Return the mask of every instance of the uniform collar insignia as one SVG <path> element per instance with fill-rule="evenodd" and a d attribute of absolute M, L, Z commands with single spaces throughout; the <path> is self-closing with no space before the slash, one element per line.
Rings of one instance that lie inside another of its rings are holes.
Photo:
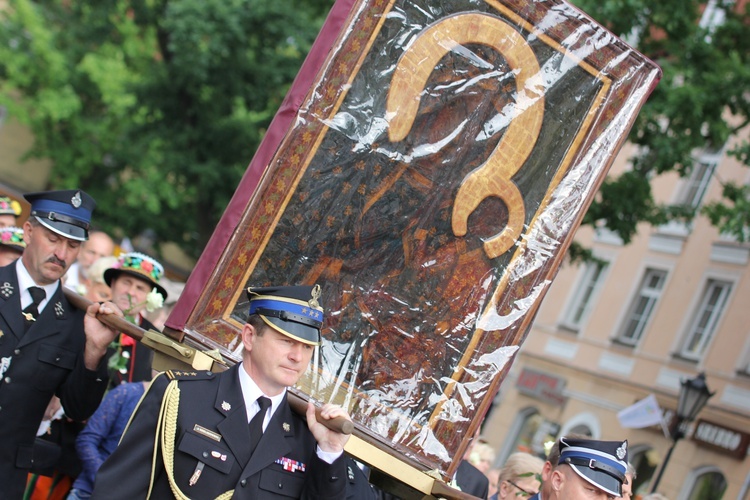
<path fill-rule="evenodd" d="M 225 401 L 223 401 L 221 405 L 222 410 L 226 411 L 230 411 L 231 409 L 231 404 Z"/>
<path fill-rule="evenodd" d="M 64 318 L 64 315 L 65 311 L 63 306 L 61 302 L 57 301 L 59 302 L 56 302 L 54 307 L 55 313 L 57 318 L 60 319 Z"/>
<path fill-rule="evenodd" d="M 14 293 L 14 289 L 12 285 L 8 282 L 4 282 L 0 287 L 0 294 L 7 299 L 8 298 Z"/>
<path fill-rule="evenodd" d="M 282 427 L 285 432 L 289 432 L 291 428 L 289 423 L 285 422 L 282 425 Z"/>

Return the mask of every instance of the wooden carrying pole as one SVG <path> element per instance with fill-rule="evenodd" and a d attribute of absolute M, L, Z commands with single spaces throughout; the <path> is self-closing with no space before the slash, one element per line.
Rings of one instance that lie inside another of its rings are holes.
<path fill-rule="evenodd" d="M 178 359 L 175 355 L 175 360 L 184 365 L 187 361 L 203 353 L 169 338 L 159 332 L 145 330 L 119 316 L 98 314 L 97 318 L 106 325 L 156 350 L 155 344 L 170 347 L 179 355 L 181 355 L 187 359 Z M 352 422 L 344 418 L 320 419 L 320 409 L 316 407 L 316 417 L 328 428 L 344 434 L 351 434 L 354 426 Z M 79 309 L 85 310 L 93 303 L 70 289 L 63 287 L 64 293 L 69 302 Z M 302 416 L 306 415 L 307 401 L 290 391 L 288 399 L 293 410 Z M 213 362 L 209 365 L 202 364 L 198 369 L 207 369 L 217 372 L 226 370 L 230 367 L 220 359 L 208 358 Z M 192 363 L 188 363 L 192 369 Z"/>

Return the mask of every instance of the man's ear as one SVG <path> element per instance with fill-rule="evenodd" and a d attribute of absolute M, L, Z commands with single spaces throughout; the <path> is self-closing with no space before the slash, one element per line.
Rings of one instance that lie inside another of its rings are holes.
<path fill-rule="evenodd" d="M 547 461 L 546 460 L 541 471 L 542 482 L 547 481 L 550 479 L 550 475 L 553 469 L 553 467 L 551 463 Z"/>
<path fill-rule="evenodd" d="M 241 332 L 241 336 L 243 344 L 244 349 L 249 352 L 252 350 L 252 346 L 254 341 L 257 336 L 257 333 L 254 327 L 250 323 L 245 323 Z"/>
<path fill-rule="evenodd" d="M 552 471 L 550 476 L 550 480 L 553 490 L 557 492 L 561 491 L 566 479 L 565 475 L 558 469 Z"/>
<path fill-rule="evenodd" d="M 510 484 L 506 481 L 501 481 L 498 485 L 498 498 L 501 499 L 508 497 L 509 485 Z"/>
<path fill-rule="evenodd" d="M 33 226 L 28 220 L 24 222 L 23 227 L 23 239 L 27 246 L 28 245 L 29 245 L 31 238 L 31 234 L 33 230 Z"/>

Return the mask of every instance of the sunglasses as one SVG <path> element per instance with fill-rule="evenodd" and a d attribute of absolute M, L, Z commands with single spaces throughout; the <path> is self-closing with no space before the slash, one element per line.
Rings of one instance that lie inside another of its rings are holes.
<path fill-rule="evenodd" d="M 506 481 L 521 492 L 519 496 L 520 496 L 524 498 L 533 496 L 537 494 L 539 492 L 531 492 L 526 490 L 518 485 L 514 482 L 510 480 Z"/>

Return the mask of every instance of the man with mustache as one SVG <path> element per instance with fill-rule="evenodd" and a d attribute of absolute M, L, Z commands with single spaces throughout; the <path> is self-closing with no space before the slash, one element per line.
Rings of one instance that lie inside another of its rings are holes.
<path fill-rule="evenodd" d="M 299 498 L 333 500 L 346 498 L 348 471 L 343 450 L 349 436 L 327 429 L 317 418 L 311 402 L 308 406 L 306 418 L 293 413 L 287 400 L 287 388 L 295 385 L 308 368 L 315 348 L 321 343 L 320 330 L 323 323 L 323 311 L 318 302 L 320 286 L 248 288 L 249 316 L 241 332 L 242 361 L 222 373 L 171 370 L 155 378 L 136 410 L 117 448 L 98 471 L 91 499 L 126 500 L 138 498 L 225 498 L 262 500 Z M 350 418 L 341 407 L 327 404 L 322 407 L 320 418 Z"/>
<path fill-rule="evenodd" d="M 26 247 L 21 257 L 13 263 L 0 268 L 0 444 L 0 481 L 3 499 L 19 499 L 23 496 L 27 474 L 32 467 L 40 465 L 33 446 L 36 432 L 47 406 L 53 395 L 59 396 L 67 417 L 76 420 L 85 420 L 96 410 L 107 386 L 107 372 L 104 357 L 107 347 L 117 334 L 97 319 L 96 314 L 122 314 L 112 303 L 94 304 L 85 312 L 77 310 L 66 299 L 62 291 L 60 279 L 75 260 L 82 241 L 86 240 L 95 201 L 80 189 L 26 194 L 25 198 L 31 203 L 30 217 L 23 225 Z"/>

